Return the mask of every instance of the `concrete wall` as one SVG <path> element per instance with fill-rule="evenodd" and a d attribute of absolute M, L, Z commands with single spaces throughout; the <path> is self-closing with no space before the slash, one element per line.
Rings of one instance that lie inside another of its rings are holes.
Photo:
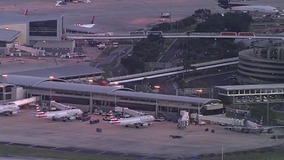
<path fill-rule="evenodd" d="M 13 88 L 12 97 L 13 100 L 19 100 L 27 98 L 25 97 L 26 93 L 26 91 L 22 88 L 24 87 L 17 87 L 19 86 Z M 15 89 L 15 93 L 14 91 Z"/>
<path fill-rule="evenodd" d="M 21 23 L 19 24 L 12 24 L 0 25 L 0 29 L 10 28 L 8 29 L 10 30 L 21 31 L 21 33 L 15 41 L 18 41 L 20 45 L 26 45 L 28 40 L 27 39 L 28 32 L 27 23 Z"/>

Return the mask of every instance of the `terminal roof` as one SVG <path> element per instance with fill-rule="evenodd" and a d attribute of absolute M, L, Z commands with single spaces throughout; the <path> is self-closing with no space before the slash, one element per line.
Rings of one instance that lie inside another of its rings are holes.
<path fill-rule="evenodd" d="M 93 33 L 96 33 L 98 30 L 99 29 L 95 27 L 91 28 L 87 28 L 76 26 L 73 25 L 75 24 L 71 25 L 65 25 L 67 26 L 63 28 L 65 29 L 69 32 L 73 31 L 71 32 L 76 32 L 91 33 L 89 34 Z"/>
<path fill-rule="evenodd" d="M 28 76 L 41 77 L 48 78 L 49 76 L 53 76 L 58 79 L 68 77 L 78 76 L 82 76 L 92 74 L 100 74 L 105 72 L 97 68 L 87 65 L 73 65 L 71 66 L 65 66 L 49 68 L 34 70 L 25 71 L 8 73 L 8 78 L 9 77 L 10 77 L 9 75 L 17 75 Z"/>
<path fill-rule="evenodd" d="M 54 20 L 59 18 L 63 16 L 63 15 L 56 14 L 38 15 L 33 15 L 28 13 L 27 15 L 21 14 L 9 13 L 5 13 L 1 12 L 0 15 L 1 19 L 0 20 L 0 24 L 13 24 L 24 23 L 38 21 Z"/>
<path fill-rule="evenodd" d="M 11 42 L 17 38 L 21 33 L 20 31 L 11 30 L 7 29 L 0 29 L 0 41 L 7 42 Z"/>
<path fill-rule="evenodd" d="M 173 101 L 184 102 L 193 103 L 197 103 L 204 104 L 212 102 L 220 102 L 220 100 L 215 99 L 211 99 L 195 97 L 179 96 L 173 95 L 159 94 L 149 93 L 139 92 L 135 92 L 123 91 L 119 90 L 112 93 L 110 94 L 115 95 L 129 97 L 142 98 L 158 100 Z"/>
<path fill-rule="evenodd" d="M 0 88 L 3 88 L 9 86 L 13 86 L 15 85 L 4 83 L 0 83 Z"/>
<path fill-rule="evenodd" d="M 225 86 L 215 86 L 215 88 L 227 90 L 242 90 L 257 89 L 269 89 L 284 88 L 284 84 L 259 84 L 257 85 L 241 85 Z"/>
<path fill-rule="evenodd" d="M 214 99 L 199 98 L 193 97 L 180 96 L 170 95 L 158 94 L 138 92 L 126 91 L 127 90 L 132 90 L 128 88 L 120 88 L 108 86 L 104 86 L 84 84 L 72 83 L 66 82 L 50 81 L 48 78 L 27 76 L 11 75 L 7 75 L 7 77 L 0 77 L 0 81 L 3 82 L 16 85 L 33 87 L 46 89 L 50 89 L 66 91 L 73 91 L 90 93 L 101 94 L 117 95 L 118 96 L 133 97 L 137 98 L 159 100 L 172 101 L 192 103 L 197 103 L 204 104 L 214 102 L 220 102 L 220 100 Z"/>

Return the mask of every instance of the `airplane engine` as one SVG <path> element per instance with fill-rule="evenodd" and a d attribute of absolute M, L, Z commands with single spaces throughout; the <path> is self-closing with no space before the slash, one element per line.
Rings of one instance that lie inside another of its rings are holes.
<path fill-rule="evenodd" d="M 75 117 L 70 117 L 67 119 L 71 120 L 75 120 L 77 118 Z"/>
<path fill-rule="evenodd" d="M 17 114 L 18 112 L 17 111 L 13 111 L 13 112 L 10 113 L 12 114 Z"/>
<path fill-rule="evenodd" d="M 149 123 L 146 123 L 142 124 L 142 126 L 149 126 L 151 124 Z"/>

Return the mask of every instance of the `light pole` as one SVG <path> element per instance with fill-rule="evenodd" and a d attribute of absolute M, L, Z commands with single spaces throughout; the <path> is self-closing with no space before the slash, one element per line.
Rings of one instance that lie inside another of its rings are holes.
<path fill-rule="evenodd" d="M 172 0 L 170 0 L 170 30 L 172 33 L 172 22 L 171 24 L 172 12 L 171 10 L 172 6 Z"/>
<path fill-rule="evenodd" d="M 117 101 L 116 94 L 115 97 L 115 107 L 118 106 L 116 105 Z"/>
<path fill-rule="evenodd" d="M 49 79 L 51 82 L 54 78 L 54 76 L 50 75 L 49 78 Z M 51 100 L 51 87 L 50 89 L 50 102 Z"/>
<path fill-rule="evenodd" d="M 200 103 L 198 101 L 198 123 L 200 123 L 200 118 L 199 120 L 200 115 L 199 117 L 200 113 Z M 196 90 L 198 93 L 200 99 L 200 93 L 204 92 L 203 91 L 202 89 L 198 89 Z"/>
<path fill-rule="evenodd" d="M 269 99 L 270 99 L 269 95 L 267 95 L 267 125 L 269 125 Z"/>

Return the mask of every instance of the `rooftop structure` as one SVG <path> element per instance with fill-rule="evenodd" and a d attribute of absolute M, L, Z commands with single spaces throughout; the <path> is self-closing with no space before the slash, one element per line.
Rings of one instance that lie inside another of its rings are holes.
<path fill-rule="evenodd" d="M 1 34 L 0 39 L 0 41 L 7 42 L 11 42 L 15 40 L 21 33 L 20 31 L 10 30 L 8 29 L 10 28 L 5 28 L 7 29 L 0 29 L 0 36 Z"/>
<path fill-rule="evenodd" d="M 37 88 L 57 90 L 68 91 L 72 91 L 90 93 L 103 94 L 116 96 L 127 97 L 132 97 L 148 99 L 168 101 L 183 102 L 198 104 L 216 103 L 220 102 L 220 100 L 214 99 L 200 98 L 192 97 L 178 96 L 159 94 L 149 93 L 137 92 L 133 92 L 133 90 L 128 88 L 119 88 L 107 86 L 102 86 L 85 84 L 81 84 L 65 82 L 62 80 L 46 78 L 42 77 L 22 76 L 20 75 L 9 75 L 0 77 L 0 81 L 4 83 L 14 84 L 14 85 L 31 87 L 33 88 Z"/>
<path fill-rule="evenodd" d="M 49 79 L 49 76 L 52 76 L 57 79 L 71 79 L 75 77 L 79 78 L 82 77 L 99 75 L 105 72 L 97 68 L 87 65 L 73 65 L 71 66 L 66 66 L 49 68 L 34 70 L 25 71 L 8 73 L 7 75 L 9 75 L 4 79 L 11 80 L 13 81 L 11 82 L 17 84 L 21 85 L 21 83 L 25 83 L 25 85 L 31 85 L 31 86 L 35 84 L 36 82 L 46 80 L 44 79 Z M 35 83 L 34 82 L 33 80 L 35 80 Z"/>
<path fill-rule="evenodd" d="M 53 19 L 57 19 L 63 16 L 60 14 L 54 14 L 40 15 L 36 15 L 26 14 L 28 15 L 20 14 L 10 13 L 4 12 L 6 13 L 1 12 L 3 13 L 0 13 L 0 17 L 1 17 L 0 21 L 0 25 L 7 24 L 15 24 L 31 22 L 40 21 L 44 21 Z"/>

